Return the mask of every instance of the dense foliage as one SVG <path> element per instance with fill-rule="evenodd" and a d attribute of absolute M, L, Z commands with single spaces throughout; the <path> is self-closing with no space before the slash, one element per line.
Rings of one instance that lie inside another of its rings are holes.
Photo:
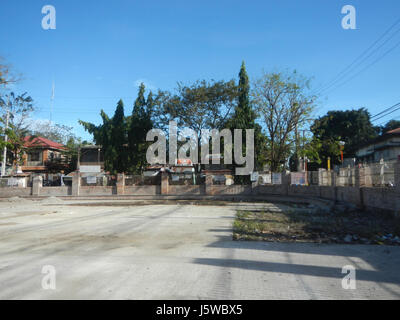
<path fill-rule="evenodd" d="M 371 124 L 369 112 L 363 108 L 357 110 L 335 111 L 329 111 L 326 115 L 315 120 L 311 128 L 315 140 L 321 142 L 321 147 L 319 151 L 321 157 L 326 164 L 326 158 L 331 157 L 333 163 L 340 163 L 340 142 L 344 142 L 344 157 L 349 158 L 354 157 L 357 150 L 360 146 L 370 141 L 378 136 L 378 129 Z"/>

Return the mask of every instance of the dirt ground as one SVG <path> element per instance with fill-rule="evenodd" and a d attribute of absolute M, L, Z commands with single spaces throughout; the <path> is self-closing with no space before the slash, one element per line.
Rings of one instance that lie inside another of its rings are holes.
<path fill-rule="evenodd" d="M 398 269 L 400 262 L 400 247 L 381 245 L 354 245 L 303 243 L 288 243 L 232 240 L 233 224 L 237 212 L 265 211 L 278 213 L 291 207 L 284 204 L 262 203 L 234 203 L 222 205 L 199 205 L 188 203 L 151 204 L 128 201 L 103 201 L 63 200 L 56 198 L 50 198 L 33 201 L 29 199 L 13 198 L 0 200 L 0 299 L 400 299 L 400 276 Z M 355 290 L 343 289 L 343 266 L 353 265 L 356 270 L 357 286 Z M 55 288 L 44 285 L 49 267 L 54 269 Z"/>
<path fill-rule="evenodd" d="M 388 214 L 373 212 L 369 212 L 355 211 L 343 213 L 317 212 L 298 211 L 291 209 L 290 210 L 278 212 L 258 211 L 238 211 L 234 224 L 234 240 L 241 240 L 285 241 L 294 242 L 344 243 L 348 243 L 400 245 L 400 219 Z"/>

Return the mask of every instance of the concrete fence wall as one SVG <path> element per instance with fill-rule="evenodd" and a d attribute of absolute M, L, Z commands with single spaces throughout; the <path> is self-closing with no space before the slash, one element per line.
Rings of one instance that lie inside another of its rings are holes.
<path fill-rule="evenodd" d="M 161 194 L 161 186 L 157 185 L 146 185 L 142 186 L 124 186 L 124 194 L 127 195 L 154 195 Z"/>
<path fill-rule="evenodd" d="M 384 188 L 371 188 L 365 187 L 367 188 L 361 188 L 362 201 L 362 205 L 368 208 L 372 208 L 383 209 L 396 212 L 396 214 L 400 215 L 400 193 L 394 189 Z"/>
<path fill-rule="evenodd" d="M 287 173 L 282 173 L 281 184 L 269 185 L 258 185 L 257 181 L 250 185 L 213 185 L 211 175 L 207 175 L 203 185 L 169 185 L 167 173 L 162 173 L 161 185 L 125 186 L 125 174 L 118 174 L 116 186 L 81 186 L 80 174 L 76 172 L 72 180 L 72 186 L 52 187 L 42 187 L 42 177 L 38 176 L 33 179 L 32 187 L 27 188 L 7 187 L 0 188 L 0 197 L 25 196 L 100 196 L 123 195 L 146 195 L 150 196 L 163 195 L 230 195 L 250 196 L 275 195 L 305 197 L 316 197 L 331 200 L 351 203 L 362 208 L 390 210 L 400 214 L 400 160 L 394 166 L 394 187 L 365 187 L 364 168 L 354 168 L 354 186 L 337 186 L 335 176 L 320 172 L 316 179 L 320 179 L 322 185 L 328 181 L 333 184 L 331 186 L 321 185 L 298 185 L 292 184 L 291 175 Z M 331 175 L 332 179 L 326 179 Z"/>
<path fill-rule="evenodd" d="M 42 196 L 67 196 L 72 195 L 72 188 L 69 186 L 60 186 L 58 187 L 42 187 L 40 190 L 39 194 Z"/>
<path fill-rule="evenodd" d="M 183 195 L 187 194 L 192 195 L 196 195 L 205 194 L 205 186 L 203 185 L 169 185 L 168 188 L 168 194 L 171 195 Z"/>
<path fill-rule="evenodd" d="M 0 197 L 12 197 L 17 196 L 21 197 L 30 196 L 32 191 L 32 188 L 26 188 L 28 187 L 23 188 L 15 187 L 3 187 L 1 188 L 0 189 Z"/>

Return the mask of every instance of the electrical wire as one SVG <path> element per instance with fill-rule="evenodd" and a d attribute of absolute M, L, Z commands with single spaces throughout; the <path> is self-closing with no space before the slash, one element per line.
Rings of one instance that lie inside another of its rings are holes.
<path fill-rule="evenodd" d="M 389 111 L 394 108 L 400 105 L 400 103 L 398 103 L 388 108 L 373 116 L 370 118 L 372 119 L 382 114 L 387 112 L 388 111 Z"/>
<path fill-rule="evenodd" d="M 319 88 L 318 91 L 321 92 L 325 91 L 325 89 L 338 79 L 341 75 L 347 72 L 352 68 L 354 64 L 366 54 L 388 34 L 396 25 L 400 23 L 400 18 L 394 22 L 385 32 L 366 49 L 356 58 L 347 66 L 342 70 L 331 80 L 327 83 Z M 395 34 L 400 30 L 398 30 L 393 34 Z M 377 48 L 379 49 L 383 44 Z M 394 36 L 392 35 L 391 39 Z"/>

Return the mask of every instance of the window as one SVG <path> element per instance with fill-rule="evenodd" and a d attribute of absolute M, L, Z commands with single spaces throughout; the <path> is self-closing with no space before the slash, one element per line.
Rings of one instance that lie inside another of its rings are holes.
<path fill-rule="evenodd" d="M 40 152 L 38 151 L 34 152 L 32 152 L 28 153 L 28 161 L 40 161 Z"/>

